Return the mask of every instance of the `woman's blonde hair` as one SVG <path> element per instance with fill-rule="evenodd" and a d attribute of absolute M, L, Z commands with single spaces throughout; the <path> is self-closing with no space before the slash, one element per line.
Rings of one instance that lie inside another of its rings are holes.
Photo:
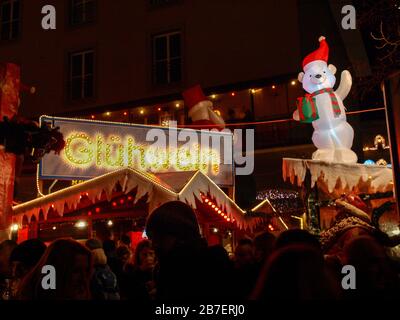
<path fill-rule="evenodd" d="M 103 249 L 102 248 L 99 248 L 91 250 L 92 254 L 93 264 L 96 265 L 103 265 L 107 264 L 107 258 Z"/>

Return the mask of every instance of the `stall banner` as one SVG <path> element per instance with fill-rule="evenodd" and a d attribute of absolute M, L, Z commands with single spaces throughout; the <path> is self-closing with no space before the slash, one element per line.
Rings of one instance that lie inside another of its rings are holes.
<path fill-rule="evenodd" d="M 18 65 L 10 63 L 0 63 L 0 121 L 3 121 L 4 116 L 10 119 L 16 115 L 18 110 L 19 104 L 20 80 L 20 68 Z M 6 214 L 11 207 L 13 199 L 15 174 L 16 155 L 10 153 L 6 153 L 3 146 L 0 145 L 0 164 L 1 168 L 0 183 L 0 229 L 7 223 L 6 218 Z"/>
<path fill-rule="evenodd" d="M 199 170 L 206 174 L 219 186 L 232 186 L 234 182 L 233 133 L 205 130 L 180 129 L 175 126 L 164 127 L 79 119 L 62 118 L 42 116 L 40 120 L 42 126 L 45 122 L 54 127 L 59 127 L 66 142 L 64 150 L 58 155 L 51 153 L 44 156 L 39 165 L 39 179 L 86 180 L 125 167 L 131 167 L 141 171 L 155 174 L 165 172 L 188 171 L 195 171 Z"/>

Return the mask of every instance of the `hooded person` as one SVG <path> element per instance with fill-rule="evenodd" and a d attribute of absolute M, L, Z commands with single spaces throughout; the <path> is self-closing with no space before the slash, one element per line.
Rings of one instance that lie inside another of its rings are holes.
<path fill-rule="evenodd" d="M 191 119 L 195 129 L 216 129 L 221 130 L 225 128 L 225 123 L 223 119 L 212 110 L 213 104 L 204 94 L 202 89 L 200 85 L 196 85 L 190 88 L 189 88 L 182 93 L 184 99 L 185 107 L 188 108 L 188 114 Z"/>
<path fill-rule="evenodd" d="M 112 272 L 110 268 L 107 264 L 107 257 L 102 246 L 102 243 L 98 240 L 93 238 L 86 241 L 85 246 L 91 251 L 93 262 L 94 271 L 93 272 L 90 284 L 90 288 L 92 296 L 94 300 L 119 300 L 120 298 L 116 275 Z"/>

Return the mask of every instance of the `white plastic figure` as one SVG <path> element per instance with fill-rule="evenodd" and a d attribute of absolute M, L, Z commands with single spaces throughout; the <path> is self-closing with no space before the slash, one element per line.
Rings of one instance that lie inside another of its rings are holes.
<path fill-rule="evenodd" d="M 352 78 L 350 72 L 346 70 L 342 72 L 340 85 L 336 91 L 333 90 L 336 80 L 335 76 L 336 68 L 333 64 L 327 65 L 329 49 L 324 36 L 319 38 L 320 46 L 318 49 L 307 56 L 303 61 L 303 68 L 304 72 L 299 73 L 298 80 L 302 83 L 304 90 L 309 93 L 303 98 L 298 98 L 297 110 L 293 114 L 294 120 L 313 124 L 314 130 L 312 141 L 318 150 L 313 153 L 312 159 L 332 162 L 357 163 L 357 156 L 351 149 L 353 143 L 354 133 L 353 129 L 346 120 L 345 108 L 343 102 L 350 91 L 352 84 Z"/>

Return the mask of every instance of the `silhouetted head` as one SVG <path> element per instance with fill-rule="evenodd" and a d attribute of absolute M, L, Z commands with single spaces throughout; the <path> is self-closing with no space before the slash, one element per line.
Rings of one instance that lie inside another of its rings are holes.
<path fill-rule="evenodd" d="M 143 270 L 150 270 L 154 267 L 155 263 L 155 254 L 151 241 L 147 240 L 141 240 L 136 247 L 134 257 L 134 265 L 139 268 Z"/>
<path fill-rule="evenodd" d="M 275 242 L 276 238 L 272 233 L 266 232 L 262 232 L 264 233 L 259 234 L 255 237 L 253 242 L 254 244 L 254 255 L 255 259 L 257 262 L 261 262 L 265 261 L 272 252 L 275 245 Z"/>
<path fill-rule="evenodd" d="M 238 241 L 238 245 L 236 246 L 235 253 L 235 266 L 236 268 L 240 268 L 248 266 L 253 264 L 254 262 L 254 248 L 253 243 L 251 239 L 246 239 L 246 238 Z"/>
<path fill-rule="evenodd" d="M 326 299 L 338 297 L 339 289 L 335 284 L 334 280 L 325 268 L 323 256 L 319 250 L 308 245 L 299 244 L 297 245 L 288 245 L 277 250 L 272 254 L 261 272 L 255 289 L 252 295 L 251 299 L 262 300 L 280 299 L 289 300 L 316 299 Z"/>
<path fill-rule="evenodd" d="M 4 241 L 0 243 L 0 276 L 7 277 L 9 277 L 11 272 L 10 268 L 9 259 L 10 255 L 13 250 L 17 245 L 18 244 L 14 241 L 10 240 L 4 240 Z"/>
<path fill-rule="evenodd" d="M 10 258 L 10 262 L 12 269 L 12 273 L 14 277 L 21 278 L 29 272 L 38 262 L 44 253 L 46 249 L 46 245 L 41 240 L 37 239 L 29 239 L 19 244 L 11 253 Z"/>
<path fill-rule="evenodd" d="M 146 228 L 146 233 L 152 242 L 158 256 L 161 257 L 169 253 L 174 247 L 185 246 L 187 247 L 201 239 L 199 227 L 195 213 L 189 205 L 179 201 L 172 201 L 163 204 L 154 210 L 150 215 L 147 221 Z"/>
<path fill-rule="evenodd" d="M 359 295 L 369 296 L 373 295 L 377 297 L 384 292 L 392 288 L 396 293 L 399 290 L 397 277 L 383 246 L 378 243 L 373 237 L 367 235 L 354 238 L 345 245 L 343 257 L 344 263 L 355 267 L 357 279 L 357 290 Z"/>
<path fill-rule="evenodd" d="M 122 235 L 120 240 L 122 244 L 123 244 L 129 247 L 131 246 L 131 238 L 127 235 Z"/>
<path fill-rule="evenodd" d="M 27 275 L 22 281 L 18 295 L 20 299 L 33 299 L 46 300 L 50 299 L 65 300 L 85 300 L 90 299 L 89 285 L 92 269 L 92 260 L 90 250 L 75 240 L 69 239 L 59 239 L 50 244 L 42 257 L 33 269 Z M 42 270 L 45 265 L 53 266 L 55 270 L 56 289 L 46 290 L 42 287 L 42 281 L 43 277 Z"/>
<path fill-rule="evenodd" d="M 107 240 L 103 241 L 103 248 L 105 253 L 108 258 L 117 256 L 116 255 L 116 245 L 114 240 Z"/>
<path fill-rule="evenodd" d="M 131 251 L 128 247 L 124 245 L 125 246 L 119 246 L 116 251 L 116 255 L 118 260 L 120 261 L 122 265 L 125 265 L 130 262 L 132 256 L 132 252 Z"/>
<path fill-rule="evenodd" d="M 308 245 L 319 250 L 320 250 L 320 244 L 317 238 L 308 232 L 308 231 L 300 229 L 290 229 L 292 230 L 287 230 L 281 233 L 276 240 L 275 247 L 277 249 L 282 248 L 289 245 L 300 244 Z"/>

